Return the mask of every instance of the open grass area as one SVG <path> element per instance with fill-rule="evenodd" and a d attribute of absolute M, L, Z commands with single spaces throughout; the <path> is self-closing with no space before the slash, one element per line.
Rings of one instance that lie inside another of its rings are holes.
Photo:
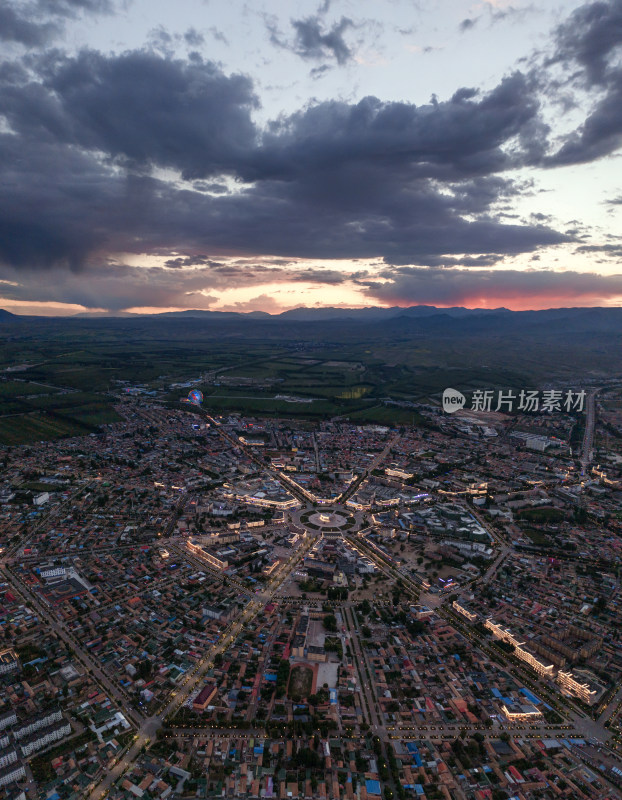
<path fill-rule="evenodd" d="M 346 414 L 351 421 L 359 423 L 372 423 L 390 426 L 409 425 L 415 425 L 423 421 L 421 415 L 413 409 L 403 408 L 396 406 L 386 406 L 382 405 L 353 412 Z"/>
<path fill-rule="evenodd" d="M 11 446 L 31 443 L 37 441 L 43 441 L 67 436 L 82 435 L 89 432 L 83 425 L 65 419 L 52 417 L 45 414 L 33 413 L 6 417 L 0 417 L 0 444 Z"/>
<path fill-rule="evenodd" d="M 55 392 L 59 390 L 52 386 L 46 386 L 39 384 L 26 381 L 20 381 L 10 380 L 8 381 L 0 381 L 0 400 L 10 399 L 41 394 L 47 394 Z"/>
<path fill-rule="evenodd" d="M 319 400 L 312 403 L 303 403 L 287 402 L 283 400 L 275 400 L 273 394 L 253 397 L 247 396 L 220 396 L 215 394 L 208 397 L 202 406 L 210 413 L 218 414 L 227 411 L 238 411 L 244 413 L 252 413 L 268 415 L 294 417 L 300 416 L 306 418 L 331 416 L 343 413 L 343 408 L 325 400 Z"/>
<path fill-rule="evenodd" d="M 524 528 L 523 532 L 535 545 L 540 546 L 549 546 L 555 544 L 552 540 L 541 531 L 536 529 L 530 528 Z"/>
<path fill-rule="evenodd" d="M 563 510 L 550 507 L 537 507 L 535 508 L 528 508 L 520 510 L 517 515 L 519 519 L 537 523 L 551 523 L 563 521 L 566 516 Z"/>
<path fill-rule="evenodd" d="M 112 398 L 84 392 L 66 392 L 62 393 L 41 395 L 23 400 L 0 401 L 0 444 L 9 445 L 17 445 L 69 436 L 84 435 L 97 431 L 100 425 L 120 421 L 121 418 L 113 408 Z"/>
<path fill-rule="evenodd" d="M 308 697 L 311 693 L 313 681 L 313 672 L 311 668 L 301 665 L 297 665 L 292 668 L 288 686 L 288 696 L 291 698 L 297 697 L 303 699 Z"/>

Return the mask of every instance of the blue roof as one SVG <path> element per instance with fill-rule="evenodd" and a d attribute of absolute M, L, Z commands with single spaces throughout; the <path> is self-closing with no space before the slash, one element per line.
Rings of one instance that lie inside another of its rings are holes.
<path fill-rule="evenodd" d="M 510 698 L 505 697 L 501 694 L 499 690 L 495 688 L 491 689 L 492 694 L 499 699 L 503 700 L 503 702 L 507 705 L 511 705 L 514 701 Z"/>
<path fill-rule="evenodd" d="M 366 782 L 366 790 L 368 794 L 379 795 L 381 794 L 381 789 L 379 781 L 375 780 L 368 779 Z"/>
<path fill-rule="evenodd" d="M 542 703 L 542 701 L 526 688 L 522 688 L 519 690 L 533 705 L 538 705 Z"/>

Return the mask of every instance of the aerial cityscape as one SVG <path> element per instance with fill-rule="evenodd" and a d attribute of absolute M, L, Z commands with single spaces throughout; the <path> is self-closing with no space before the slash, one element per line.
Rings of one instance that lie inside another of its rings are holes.
<path fill-rule="evenodd" d="M 504 384 L 508 377 L 490 368 L 485 391 L 465 368 L 433 369 L 419 384 L 453 378 L 463 406 L 445 411 L 438 389 L 391 390 L 392 398 L 360 399 L 378 364 L 355 359 L 346 347 L 299 343 L 261 354 L 218 329 L 213 346 L 195 344 L 192 357 L 214 366 L 182 381 L 182 357 L 174 358 L 176 375 L 138 380 L 152 368 L 127 347 L 119 364 L 135 359 L 126 377 L 110 378 L 107 391 L 88 391 L 93 363 L 119 347 L 94 340 L 112 321 L 80 323 L 64 360 L 46 326 L 33 341 L 32 321 L 2 326 L 9 356 L 28 349 L 36 358 L 4 369 L 0 501 L 2 741 L 0 781 L 9 798 L 231 797 L 622 798 L 622 653 L 619 586 L 622 532 L 622 379 L 595 370 L 570 389 L 562 376 L 541 390 Z M 264 414 L 242 409 L 264 404 Z"/>
<path fill-rule="evenodd" d="M 331 800 L 622 800 L 622 188 L 622 0 L 422 0 L 301 0 L 296 5 L 267 0 L 0 0 L 0 800 L 189 800 L 213 798 Z"/>

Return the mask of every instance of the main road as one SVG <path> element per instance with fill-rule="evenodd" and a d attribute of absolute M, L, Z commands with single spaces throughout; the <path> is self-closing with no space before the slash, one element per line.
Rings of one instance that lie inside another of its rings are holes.
<path fill-rule="evenodd" d="M 195 691 L 208 670 L 212 667 L 215 657 L 227 650 L 245 625 L 249 624 L 272 600 L 298 563 L 306 554 L 314 542 L 314 537 L 310 535 L 304 544 L 281 569 L 270 582 L 266 589 L 252 599 L 241 616 L 228 625 L 218 642 L 206 652 L 194 671 L 190 673 L 179 689 L 173 692 L 169 701 L 161 707 L 156 714 L 144 720 L 140 726 L 134 743 L 127 752 L 97 785 L 91 791 L 89 796 L 90 800 L 104 797 L 113 785 L 135 762 L 143 749 L 153 739 L 168 717 L 174 715 Z"/>
<path fill-rule="evenodd" d="M 6 582 L 10 585 L 13 592 L 27 601 L 46 622 L 49 627 L 67 646 L 72 651 L 83 666 L 115 702 L 125 715 L 136 725 L 141 724 L 143 717 L 129 706 L 130 699 L 128 695 L 104 673 L 100 665 L 84 648 L 73 635 L 66 631 L 60 620 L 56 618 L 51 607 L 47 606 L 24 582 L 18 580 L 6 566 L 0 562 L 0 574 Z"/>
<path fill-rule="evenodd" d="M 596 416 L 595 403 L 595 396 L 600 389 L 595 389 L 588 394 L 586 402 L 586 415 L 585 428 L 582 446 L 582 450 L 580 460 L 582 471 L 584 473 L 592 460 L 594 428 Z"/>

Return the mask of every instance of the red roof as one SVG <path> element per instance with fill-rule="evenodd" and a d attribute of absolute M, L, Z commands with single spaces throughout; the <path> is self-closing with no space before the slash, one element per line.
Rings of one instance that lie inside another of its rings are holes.
<path fill-rule="evenodd" d="M 214 684 L 207 684 L 201 691 L 197 697 L 195 698 L 193 702 L 198 705 L 201 705 L 207 701 L 214 692 L 216 688 Z"/>

